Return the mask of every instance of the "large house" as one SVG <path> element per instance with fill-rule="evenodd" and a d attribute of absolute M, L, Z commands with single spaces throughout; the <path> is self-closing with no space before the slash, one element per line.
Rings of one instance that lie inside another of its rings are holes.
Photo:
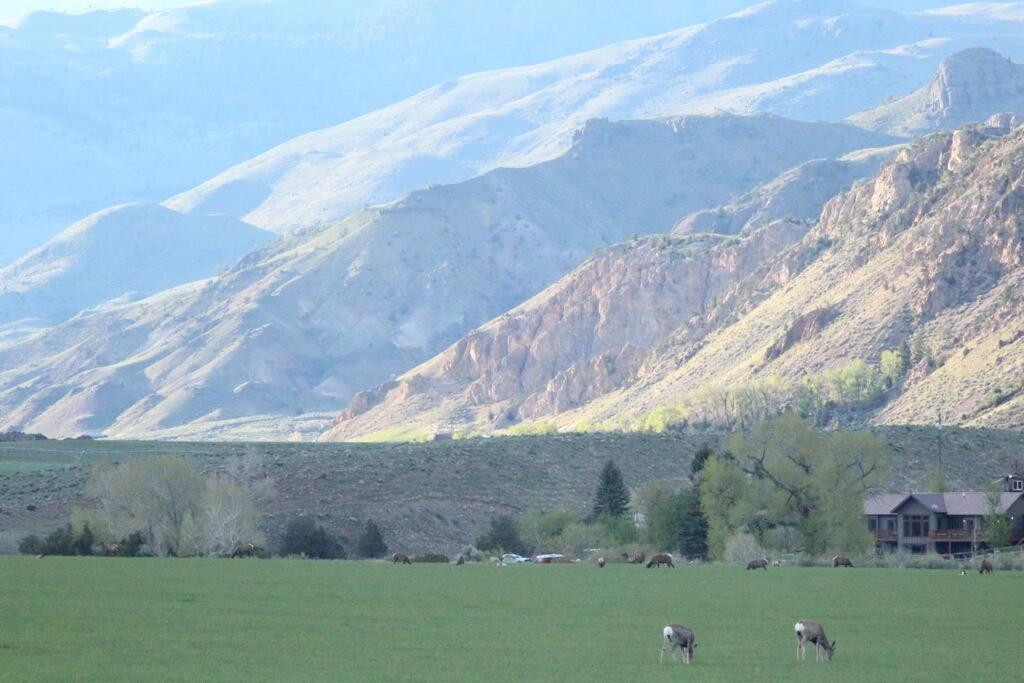
<path fill-rule="evenodd" d="M 865 502 L 864 511 L 868 528 L 874 536 L 879 552 L 936 553 L 944 555 L 973 552 L 979 548 L 989 546 L 985 520 L 992 512 L 989 496 L 986 492 L 969 491 L 967 492 L 884 494 L 870 498 Z M 1024 540 L 1024 476 L 1008 475 L 995 481 L 1002 487 L 999 502 L 999 511 L 1008 515 L 1010 522 L 1010 543 L 1016 544 Z"/>

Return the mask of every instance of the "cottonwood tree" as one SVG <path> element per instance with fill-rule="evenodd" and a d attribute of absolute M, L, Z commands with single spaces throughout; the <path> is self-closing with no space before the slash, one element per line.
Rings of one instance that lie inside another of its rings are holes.
<path fill-rule="evenodd" d="M 866 551 L 872 542 L 863 523 L 863 501 L 869 488 L 881 481 L 889 462 L 888 449 L 877 436 L 864 432 L 819 432 L 795 415 L 787 414 L 777 419 L 758 423 L 748 434 L 734 434 L 727 446 L 731 459 L 718 459 L 706 465 L 702 491 L 702 506 L 708 519 L 712 549 L 724 552 L 724 541 L 736 531 L 750 531 L 761 540 L 767 529 L 777 526 L 793 526 L 799 530 L 801 551 L 818 555 L 830 550 L 851 553 Z"/>
<path fill-rule="evenodd" d="M 260 542 L 257 526 L 258 514 L 251 496 L 240 486 L 227 478 L 205 478 L 191 461 L 182 457 L 166 456 L 99 468 L 94 472 L 87 489 L 89 494 L 97 500 L 99 516 L 105 525 L 105 533 L 114 538 L 124 538 L 135 532 L 142 532 L 155 553 L 162 555 L 177 554 L 203 554 L 226 551 L 241 542 Z"/>

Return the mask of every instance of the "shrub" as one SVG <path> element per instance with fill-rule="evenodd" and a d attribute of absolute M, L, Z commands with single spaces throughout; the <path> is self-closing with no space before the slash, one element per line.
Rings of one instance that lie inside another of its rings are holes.
<path fill-rule="evenodd" d="M 345 559 L 346 553 L 340 543 L 325 529 L 316 523 L 311 517 L 305 516 L 290 520 L 282 544 L 282 553 L 286 555 L 303 555 L 312 559 Z"/>
<path fill-rule="evenodd" d="M 513 517 L 506 515 L 502 515 L 492 519 L 490 529 L 477 539 L 476 547 L 482 550 L 491 551 L 500 550 L 521 555 L 526 555 L 530 553 L 520 536 L 518 525 Z"/>
<path fill-rule="evenodd" d="M 439 553 L 429 552 L 414 557 L 412 560 L 415 563 L 449 563 L 450 561 L 447 555 Z"/>
<path fill-rule="evenodd" d="M 42 538 L 35 534 L 31 534 L 21 538 L 18 543 L 18 549 L 21 554 L 29 554 L 33 555 L 39 553 L 43 544 Z"/>
<path fill-rule="evenodd" d="M 725 546 L 724 557 L 725 561 L 734 564 L 740 564 L 745 566 L 750 561 L 766 557 L 766 553 L 764 549 L 757 541 L 753 535 L 745 533 L 738 533 L 727 539 Z"/>

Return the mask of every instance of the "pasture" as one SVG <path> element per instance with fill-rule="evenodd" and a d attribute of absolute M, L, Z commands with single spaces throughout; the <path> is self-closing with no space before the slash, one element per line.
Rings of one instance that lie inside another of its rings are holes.
<path fill-rule="evenodd" d="M 1024 582 L 1019 572 L 998 572 L 991 576 L 927 570 L 784 568 L 747 572 L 735 567 L 710 566 L 651 569 L 615 563 L 601 570 L 595 565 L 393 565 L 377 562 L 1 557 L 0 570 L 0 678 L 18 680 L 178 679 L 627 680 L 934 680 L 969 677 L 980 680 L 1014 680 L 1020 676 Z M 819 620 L 839 646 L 831 663 L 796 662 L 793 622 L 800 618 Z M 692 627 L 698 637 L 694 665 L 658 664 L 661 628 L 671 620 Z"/>

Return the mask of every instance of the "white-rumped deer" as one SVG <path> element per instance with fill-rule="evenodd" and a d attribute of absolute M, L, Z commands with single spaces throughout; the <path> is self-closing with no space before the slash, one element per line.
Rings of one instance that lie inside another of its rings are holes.
<path fill-rule="evenodd" d="M 809 642 L 815 645 L 816 661 L 831 660 L 836 649 L 836 642 L 830 643 L 822 626 L 816 622 L 804 620 L 800 620 L 794 625 L 797 641 L 797 660 L 805 659 L 805 645 Z"/>
<path fill-rule="evenodd" d="M 660 662 L 663 663 L 665 650 L 669 650 L 674 663 L 676 660 L 675 650 L 678 646 L 683 655 L 683 662 L 687 664 L 691 663 L 694 651 L 696 646 L 694 633 L 691 629 L 677 624 L 670 624 L 664 627 L 663 632 L 662 644 L 660 658 Z"/>

